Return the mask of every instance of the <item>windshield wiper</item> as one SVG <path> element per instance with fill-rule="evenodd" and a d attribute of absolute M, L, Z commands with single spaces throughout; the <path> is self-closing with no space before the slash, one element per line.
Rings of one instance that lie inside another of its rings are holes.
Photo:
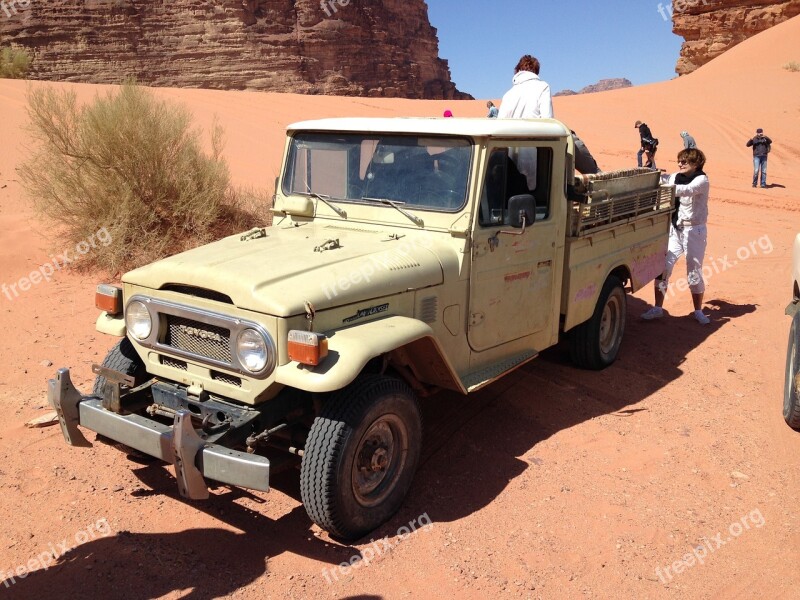
<path fill-rule="evenodd" d="M 316 192 L 308 191 L 307 193 L 311 196 L 321 201 L 328 206 L 341 217 L 347 220 L 347 214 L 345 210 L 337 206 L 329 201 L 330 196 L 326 195 L 322 195 Z"/>
<path fill-rule="evenodd" d="M 391 206 L 408 218 L 418 226 L 423 227 L 425 222 L 420 218 L 413 214 L 408 212 L 399 206 L 403 203 L 386 199 L 363 197 L 361 200 L 377 202 L 382 204 Z"/>

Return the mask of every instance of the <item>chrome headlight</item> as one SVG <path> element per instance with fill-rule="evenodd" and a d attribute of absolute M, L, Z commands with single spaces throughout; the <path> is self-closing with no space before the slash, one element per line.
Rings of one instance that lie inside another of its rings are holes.
<path fill-rule="evenodd" d="M 134 300 L 128 304 L 125 314 L 125 319 L 127 330 L 133 337 L 140 341 L 149 337 L 152 330 L 152 319 L 146 306 L 142 301 Z"/>
<path fill-rule="evenodd" d="M 239 332 L 236 342 L 236 351 L 237 357 L 242 367 L 248 371 L 255 373 L 261 372 L 269 364 L 273 357 L 271 350 L 271 345 L 261 333 L 251 328 L 246 328 Z"/>

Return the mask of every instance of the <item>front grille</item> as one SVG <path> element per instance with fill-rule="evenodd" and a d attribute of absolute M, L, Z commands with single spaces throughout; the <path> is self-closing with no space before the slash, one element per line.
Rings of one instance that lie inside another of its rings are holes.
<path fill-rule="evenodd" d="M 242 383 L 241 378 L 223 373 L 217 371 L 211 370 L 211 376 L 213 380 L 218 381 L 232 385 L 237 387 L 241 387 Z"/>
<path fill-rule="evenodd" d="M 188 370 L 188 366 L 186 362 L 169 357 L 165 356 L 161 356 L 161 364 L 168 366 L 185 371 Z"/>
<path fill-rule="evenodd" d="M 232 357 L 230 347 L 230 330 L 226 328 L 215 326 L 173 315 L 166 314 L 167 326 L 166 338 L 164 344 L 180 350 L 228 364 L 232 364 Z"/>

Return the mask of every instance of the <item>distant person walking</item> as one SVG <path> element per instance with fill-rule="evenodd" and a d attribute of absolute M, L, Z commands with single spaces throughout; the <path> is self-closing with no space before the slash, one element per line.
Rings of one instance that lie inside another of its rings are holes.
<path fill-rule="evenodd" d="M 653 136 L 651 131 L 647 124 L 637 119 L 634 126 L 639 130 L 640 138 L 640 148 L 637 154 L 637 166 L 642 168 L 642 159 L 643 155 L 647 154 L 647 163 L 645 166 L 652 169 L 656 169 L 655 158 L 658 143 L 658 139 Z"/>
<path fill-rule="evenodd" d="M 682 149 L 677 155 L 679 172 L 669 175 L 662 175 L 662 182 L 675 186 L 675 192 L 679 205 L 670 228 L 667 254 L 664 273 L 654 281 L 655 305 L 640 316 L 646 320 L 654 320 L 664 316 L 663 304 L 668 287 L 669 278 L 677 261 L 682 254 L 686 257 L 687 279 L 694 307 L 693 317 L 703 326 L 711 321 L 702 311 L 705 283 L 703 277 L 703 263 L 707 242 L 707 227 L 709 191 L 710 185 L 709 180 L 703 169 L 707 158 L 698 148 Z"/>
<path fill-rule="evenodd" d="M 539 78 L 540 64 L 537 58 L 530 55 L 523 55 L 515 68 L 512 88 L 508 90 L 502 99 L 498 114 L 499 118 L 553 118 L 553 109 L 550 85 Z"/>
<path fill-rule="evenodd" d="M 766 180 L 767 174 L 767 156 L 771 149 L 772 140 L 764 134 L 762 128 L 758 128 L 754 137 L 747 141 L 746 146 L 753 148 L 753 174 L 752 187 L 757 187 L 760 170 L 760 188 L 767 188 Z"/>
<path fill-rule="evenodd" d="M 686 131 L 681 131 L 680 135 L 683 140 L 684 145 L 684 149 L 697 148 L 696 140 Z"/>
<path fill-rule="evenodd" d="M 494 105 L 492 101 L 487 101 L 488 114 L 487 115 L 488 118 L 497 118 L 499 113 L 498 108 Z"/>

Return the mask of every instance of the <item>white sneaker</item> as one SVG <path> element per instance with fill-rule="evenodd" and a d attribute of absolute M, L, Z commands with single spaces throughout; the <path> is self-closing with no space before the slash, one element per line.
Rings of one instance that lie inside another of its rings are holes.
<path fill-rule="evenodd" d="M 699 309 L 695 310 L 693 314 L 695 319 L 702 325 L 706 325 L 710 323 L 710 319 L 702 312 L 703 311 Z"/>
<path fill-rule="evenodd" d="M 662 307 L 656 306 L 651 307 L 651 308 L 641 315 L 641 318 L 645 320 L 652 320 L 664 317 L 664 311 Z"/>

